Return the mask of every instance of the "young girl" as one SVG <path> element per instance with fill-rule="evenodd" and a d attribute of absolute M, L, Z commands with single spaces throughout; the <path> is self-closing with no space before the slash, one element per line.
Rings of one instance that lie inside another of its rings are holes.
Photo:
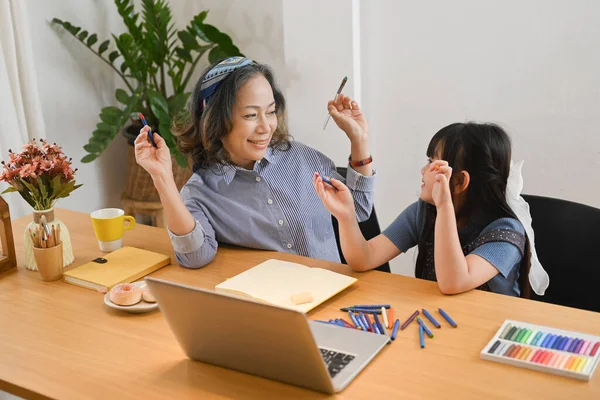
<path fill-rule="evenodd" d="M 161 199 L 173 247 L 179 264 L 192 268 L 202 267 L 214 258 L 219 242 L 254 248 L 288 252 L 310 257 L 340 262 L 330 215 L 319 200 L 312 185 L 313 171 L 336 176 L 334 163 L 318 151 L 291 139 L 287 130 L 284 98 L 269 67 L 242 57 L 233 57 L 210 66 L 201 76 L 190 98 L 188 120 L 175 131 L 179 148 L 194 164 L 194 173 L 179 194 L 174 181 L 169 150 L 165 142 L 158 134 L 154 134 L 155 148 L 149 140 L 148 127 L 144 127 L 135 142 L 136 161 L 150 174 Z M 333 119 L 350 140 L 350 159 L 346 183 L 350 189 L 347 193 L 357 206 L 356 219 L 367 220 L 372 210 L 374 179 L 369 148 L 367 122 L 357 103 L 341 94 L 335 103 L 330 100 L 328 109 Z"/>
<path fill-rule="evenodd" d="M 415 276 L 419 278 L 437 281 L 441 293 L 456 294 L 476 288 L 514 296 L 529 296 L 529 286 L 526 281 L 529 269 L 529 245 L 523 226 L 506 202 L 506 188 L 510 170 L 511 144 L 508 135 L 499 127 L 492 124 L 456 123 L 439 130 L 432 139 L 427 150 L 427 164 L 421 169 L 422 179 L 420 199 L 405 209 L 383 233 L 365 242 L 354 217 L 353 201 L 347 188 L 339 180 L 331 179 L 336 189 L 325 186 L 319 174 L 315 173 L 314 186 L 325 206 L 338 219 L 342 251 L 349 265 L 356 271 L 370 270 L 417 245 L 418 253 Z"/>

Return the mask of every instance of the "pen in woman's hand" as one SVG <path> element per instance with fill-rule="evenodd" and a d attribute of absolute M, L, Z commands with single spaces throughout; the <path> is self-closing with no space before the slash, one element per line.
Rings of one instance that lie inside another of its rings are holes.
<path fill-rule="evenodd" d="M 335 104 L 335 102 L 341 93 L 348 79 L 347 76 L 345 76 L 342 81 L 340 86 L 333 100 Z M 325 130 L 329 120 L 331 116 L 329 113 L 328 116 L 327 116 L 323 126 L 323 130 Z"/>

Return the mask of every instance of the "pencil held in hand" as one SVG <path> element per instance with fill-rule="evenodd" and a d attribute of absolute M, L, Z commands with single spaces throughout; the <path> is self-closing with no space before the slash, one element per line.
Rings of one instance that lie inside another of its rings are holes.
<path fill-rule="evenodd" d="M 341 93 L 348 79 L 347 76 L 345 76 L 342 81 L 340 86 L 335 96 L 333 101 L 335 102 Z M 323 130 L 325 130 L 327 126 L 328 122 L 332 115 L 328 114 L 325 121 L 323 126 Z"/>

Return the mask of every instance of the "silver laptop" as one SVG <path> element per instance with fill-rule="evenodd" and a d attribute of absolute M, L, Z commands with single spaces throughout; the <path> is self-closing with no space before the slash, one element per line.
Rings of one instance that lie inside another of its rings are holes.
<path fill-rule="evenodd" d="M 327 393 L 334 393 L 344 389 L 389 341 L 390 337 L 308 320 L 304 313 L 236 296 L 202 289 L 154 278 L 146 277 L 146 281 L 179 344 L 190 359 L 204 362 L 292 384 Z"/>

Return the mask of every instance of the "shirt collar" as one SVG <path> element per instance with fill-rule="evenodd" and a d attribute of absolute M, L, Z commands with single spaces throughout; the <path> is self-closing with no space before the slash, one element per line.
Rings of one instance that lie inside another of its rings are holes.
<path fill-rule="evenodd" d="M 233 180 L 235 176 L 238 171 L 247 171 L 246 169 L 236 166 L 232 164 L 218 164 L 220 172 L 222 175 L 225 182 L 229 185 Z M 254 171 L 257 171 L 260 165 L 264 165 L 264 161 L 266 161 L 270 164 L 274 164 L 278 158 L 277 153 L 272 147 L 268 147 L 263 158 L 260 162 L 255 163 Z"/>

